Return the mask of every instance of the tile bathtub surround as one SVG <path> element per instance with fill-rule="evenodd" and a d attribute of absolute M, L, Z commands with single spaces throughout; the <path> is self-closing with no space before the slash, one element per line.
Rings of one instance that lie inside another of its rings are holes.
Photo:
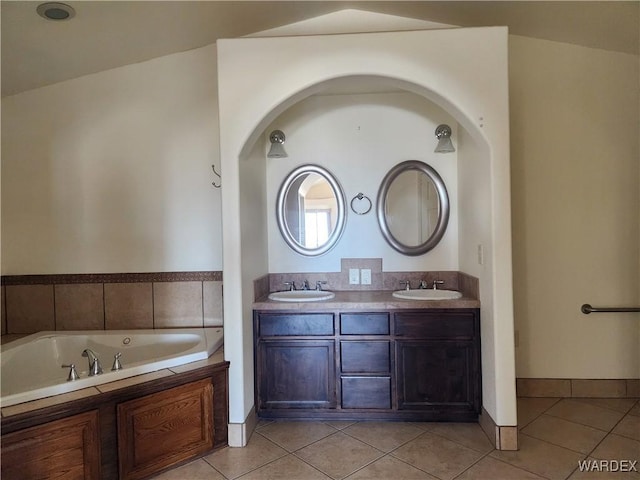
<path fill-rule="evenodd" d="M 74 284 L 70 285 L 54 285 L 55 303 L 56 330 L 102 330 L 105 328 L 104 319 L 104 309 L 103 288 L 103 284 Z"/>
<path fill-rule="evenodd" d="M 45 330 L 55 330 L 54 299 L 54 285 L 6 285 L 5 290 L 7 333 L 12 334 L 32 333 Z"/>
<path fill-rule="evenodd" d="M 1 311 L 0 316 L 1 330 L 1 334 L 4 335 L 7 333 L 6 316 L 5 289 L 4 285 L 0 287 L 1 295 Z"/>
<path fill-rule="evenodd" d="M 160 272 L 149 273 L 7 276 L 2 277 L 3 307 L 2 312 L 3 334 L 28 334 L 46 330 L 63 330 L 172 328 L 222 325 L 222 272 Z"/>
<path fill-rule="evenodd" d="M 149 329 L 153 328 L 153 284 L 149 282 L 141 283 L 124 283 L 104 284 L 105 326 L 105 330 L 132 329 Z"/>

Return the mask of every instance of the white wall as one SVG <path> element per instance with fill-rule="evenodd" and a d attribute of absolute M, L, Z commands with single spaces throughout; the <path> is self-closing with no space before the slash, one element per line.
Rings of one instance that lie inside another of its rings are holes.
<path fill-rule="evenodd" d="M 631 306 L 640 304 L 640 171 L 638 135 L 640 126 L 640 77 L 638 56 L 516 36 L 510 38 L 510 75 L 512 138 L 512 180 L 515 316 L 519 339 L 517 354 L 517 377 L 560 378 L 640 378 L 640 313 L 582 315 L 579 307 L 584 303 L 600 306 Z"/>
<path fill-rule="evenodd" d="M 40 274 L 222 270 L 220 191 L 212 187 L 211 165 L 215 163 L 219 172 L 215 45 L 99 73 L 2 98 L 2 274 Z"/>
<path fill-rule="evenodd" d="M 435 104 L 417 95 L 405 92 L 401 93 L 318 95 L 310 97 L 293 106 L 277 118 L 265 131 L 265 138 L 275 127 L 283 130 L 287 137 L 285 148 L 289 157 L 281 159 L 267 159 L 267 215 L 269 231 L 269 271 L 274 272 L 322 272 L 341 271 L 340 258 L 383 258 L 383 268 L 387 271 L 438 270 L 458 270 L 457 153 L 441 154 L 433 152 L 437 142 L 434 132 L 438 123 L 448 123 L 456 131 L 455 120 Z M 401 255 L 390 247 L 381 235 L 376 216 L 376 197 L 382 179 L 392 167 L 404 160 L 420 160 L 434 167 L 446 184 L 451 202 L 449 225 L 441 243 L 426 255 L 415 257 Z M 303 257 L 288 247 L 278 229 L 275 212 L 276 200 L 279 188 L 286 176 L 296 167 L 310 163 L 325 167 L 334 175 L 344 190 L 347 208 L 347 219 L 345 232 L 335 248 L 325 255 L 318 257 Z M 355 215 L 349 206 L 351 201 L 360 191 L 368 196 L 374 205 L 368 215 Z"/>

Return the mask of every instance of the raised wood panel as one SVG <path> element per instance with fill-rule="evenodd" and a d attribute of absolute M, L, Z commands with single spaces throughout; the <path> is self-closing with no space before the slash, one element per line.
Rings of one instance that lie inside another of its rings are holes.
<path fill-rule="evenodd" d="M 123 480 L 143 478 L 170 466 L 196 456 L 213 448 L 213 387 L 210 380 L 206 379 L 122 403 L 118 405 L 118 446 L 120 478 Z"/>
<path fill-rule="evenodd" d="M 368 377 L 347 376 L 341 378 L 342 388 L 342 408 L 349 409 L 387 409 L 391 408 L 391 379 L 389 376 L 381 377 L 374 376 Z"/>
<path fill-rule="evenodd" d="M 259 408 L 279 409 L 284 408 L 334 408 L 336 404 L 334 341 L 330 340 L 267 340 L 259 342 L 259 361 L 258 366 L 260 382 L 258 386 Z"/>
<path fill-rule="evenodd" d="M 98 425 L 98 412 L 94 410 L 42 425 L 2 435 L 2 449 L 1 476 L 3 480 L 47 479 L 70 480 L 96 480 L 100 478 L 100 449 Z"/>
<path fill-rule="evenodd" d="M 463 312 L 454 311 L 450 312 L 443 311 L 435 313 L 426 312 L 397 313 L 395 319 L 395 335 L 416 338 L 426 338 L 433 339 L 442 338 L 451 339 L 455 338 L 466 339 L 470 339 L 474 337 L 475 333 L 475 317 L 473 311 Z"/>
<path fill-rule="evenodd" d="M 261 336 L 329 336 L 334 335 L 334 318 L 333 314 L 325 313 L 315 313 L 311 314 L 260 314 L 259 319 L 259 331 Z"/>
<path fill-rule="evenodd" d="M 472 410 L 474 406 L 474 383 L 472 378 L 473 366 L 473 345 L 469 343 L 410 341 L 398 341 L 397 346 L 399 359 L 398 364 L 398 384 L 399 407 L 404 409 L 427 408 L 456 407 L 461 409 Z"/>
<path fill-rule="evenodd" d="M 390 341 L 341 341 L 341 371 L 344 373 L 386 373 L 390 372 Z"/>
<path fill-rule="evenodd" d="M 389 313 L 385 312 L 377 312 L 375 313 L 341 313 L 340 318 L 341 322 L 340 331 L 342 335 L 389 335 L 390 331 L 389 324 Z"/>

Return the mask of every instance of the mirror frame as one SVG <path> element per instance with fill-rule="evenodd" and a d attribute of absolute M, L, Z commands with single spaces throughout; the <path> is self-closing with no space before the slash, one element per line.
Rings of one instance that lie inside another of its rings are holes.
<path fill-rule="evenodd" d="M 282 236 L 289 247 L 298 253 L 305 256 L 319 256 L 324 254 L 331 250 L 335 246 L 345 230 L 347 212 L 345 207 L 346 203 L 344 193 L 341 186 L 333 174 L 326 169 L 318 165 L 310 164 L 305 164 L 296 168 L 287 175 L 279 189 L 277 196 L 276 209 L 276 216 L 278 227 Z M 336 227 L 330 235 L 326 243 L 320 247 L 316 248 L 306 248 L 296 241 L 291 234 L 287 225 L 285 215 L 285 200 L 291 184 L 303 174 L 315 173 L 320 175 L 327 180 L 335 195 L 337 204 L 337 212 Z"/>
<path fill-rule="evenodd" d="M 444 182 L 438 173 L 432 167 L 425 163 L 417 160 L 409 160 L 400 163 L 393 167 L 386 175 L 382 181 L 378 192 L 377 201 L 377 216 L 380 229 L 385 239 L 389 244 L 393 248 L 400 253 L 411 256 L 421 255 L 433 249 L 440 241 L 445 233 L 449 218 L 450 206 L 448 194 Z M 438 194 L 439 202 L 439 209 L 438 220 L 435 228 L 433 232 L 425 242 L 415 246 L 407 245 L 397 240 L 391 232 L 385 216 L 386 202 L 386 197 L 390 187 L 394 180 L 402 173 L 410 170 L 417 170 L 425 174 L 432 180 Z"/>

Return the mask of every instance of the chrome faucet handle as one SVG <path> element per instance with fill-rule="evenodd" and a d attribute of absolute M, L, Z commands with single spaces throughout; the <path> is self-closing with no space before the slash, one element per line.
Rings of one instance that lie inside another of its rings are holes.
<path fill-rule="evenodd" d="M 419 285 L 419 289 L 426 289 L 428 288 L 426 280 L 421 280 Z"/>
<path fill-rule="evenodd" d="M 119 352 L 114 355 L 114 360 L 113 365 L 111 369 L 111 371 L 117 371 L 122 369 L 123 368 L 121 362 L 120 363 L 121 352 Z"/>
<path fill-rule="evenodd" d="M 302 287 L 302 290 L 310 290 L 310 288 L 308 280 L 304 280 Z"/>
<path fill-rule="evenodd" d="M 433 289 L 436 290 L 437 290 L 437 285 L 443 285 L 445 282 L 441 280 L 434 280 L 433 283 Z"/>
<path fill-rule="evenodd" d="M 327 281 L 316 281 L 316 290 L 318 291 L 322 291 L 322 285 L 327 284 Z"/>
<path fill-rule="evenodd" d="M 289 282 L 284 282 L 284 286 L 285 285 L 288 287 L 287 290 L 292 291 L 296 290 L 295 282 L 293 281 Z"/>
<path fill-rule="evenodd" d="M 68 381 L 74 381 L 79 379 L 80 378 L 76 370 L 75 364 L 64 364 L 60 367 L 63 368 L 70 368 L 69 374 L 67 380 Z"/>
<path fill-rule="evenodd" d="M 409 289 L 410 291 L 410 281 L 407 280 L 403 280 L 399 282 L 401 285 L 405 285 L 405 287 L 404 289 L 408 291 Z"/>

